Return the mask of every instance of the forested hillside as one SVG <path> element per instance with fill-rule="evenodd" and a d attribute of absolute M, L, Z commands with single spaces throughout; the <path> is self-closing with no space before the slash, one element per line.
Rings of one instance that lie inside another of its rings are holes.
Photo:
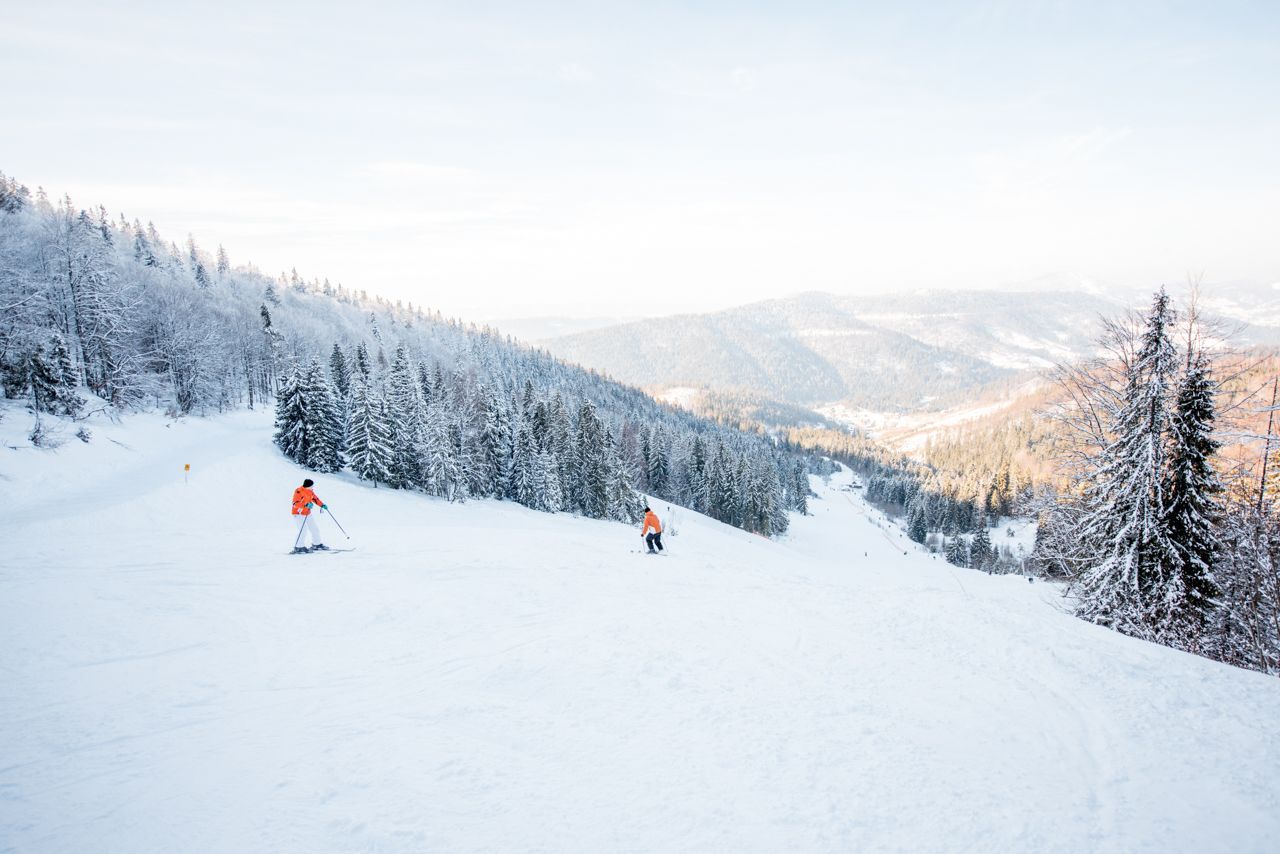
<path fill-rule="evenodd" d="M 720 392 L 762 397 L 803 406 L 839 403 L 851 408 L 891 413 L 936 412 L 967 403 L 996 387 L 1011 387 L 1056 364 L 1090 356 L 1096 350 L 1092 334 L 1100 319 L 1127 308 L 1127 294 L 1104 297 L 1093 293 L 1052 290 L 1026 292 L 994 291 L 930 291 L 869 296 L 840 296 L 815 292 L 762 302 L 709 314 L 656 318 L 550 339 L 545 343 L 553 353 L 643 387 L 664 388 L 685 386 Z M 1235 333 L 1243 344 L 1276 343 L 1280 338 L 1273 311 L 1257 313 Z M 1212 310 L 1237 317 L 1243 302 L 1237 297 L 1213 302 Z"/>
<path fill-rule="evenodd" d="M 749 530 L 772 535 L 786 529 L 786 510 L 804 509 L 807 491 L 806 460 L 780 450 L 767 438 L 720 426 L 658 403 L 643 393 L 518 344 L 490 329 L 481 329 L 324 280 L 303 278 L 295 271 L 270 277 L 249 264 L 234 264 L 222 247 L 209 252 L 189 236 L 181 246 L 163 238 L 152 224 L 109 215 L 105 208 L 82 209 L 66 196 L 55 203 L 0 174 L 0 377 L 6 397 L 29 399 L 36 411 L 67 419 L 93 407 L 163 407 L 176 416 L 278 404 L 278 444 L 296 462 L 315 471 L 333 471 L 348 464 L 362 477 L 397 488 L 418 489 L 455 500 L 473 496 L 508 498 L 546 511 L 571 510 L 598 517 L 632 519 L 643 502 L 637 490 L 687 505 Z M 47 440 L 38 424 L 31 441 Z"/>

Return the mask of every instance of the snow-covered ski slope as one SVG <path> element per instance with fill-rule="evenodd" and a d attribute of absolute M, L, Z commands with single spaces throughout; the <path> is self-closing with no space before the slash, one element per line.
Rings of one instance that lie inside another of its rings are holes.
<path fill-rule="evenodd" d="M 1280 681 L 1128 639 L 1066 616 L 1051 586 L 951 569 L 876 526 L 858 495 L 829 488 L 780 543 L 739 532 L 684 511 L 666 560 L 637 554 L 640 527 L 542 514 L 501 502 L 453 504 L 321 475 L 316 487 L 359 546 L 353 553 L 291 557 L 290 494 L 303 475 L 274 452 L 263 413 L 169 423 L 156 415 L 94 425 L 91 445 L 72 440 L 56 452 L 0 448 L 0 850 L 107 852 L 457 851 L 1275 851 L 1280 834 Z M 17 444 L 25 413 L 9 408 L 0 435 Z M 326 519 L 330 545 L 347 544 Z"/>

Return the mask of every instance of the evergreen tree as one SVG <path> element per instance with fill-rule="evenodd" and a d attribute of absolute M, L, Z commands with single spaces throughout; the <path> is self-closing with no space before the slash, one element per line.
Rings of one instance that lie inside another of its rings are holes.
<path fill-rule="evenodd" d="M 367 381 L 371 375 L 371 363 L 365 343 L 362 340 L 357 346 L 354 361 L 354 370 L 360 373 Z"/>
<path fill-rule="evenodd" d="M 969 550 L 963 538 L 959 536 L 952 536 L 947 541 L 945 548 L 945 556 L 947 561 L 955 566 L 964 567 L 969 566 Z"/>
<path fill-rule="evenodd" d="M 423 489 L 430 494 L 446 498 L 451 501 L 462 499 L 466 494 L 465 479 L 458 457 L 458 450 L 451 436 L 451 425 L 444 403 L 438 402 L 427 407 L 423 434 L 422 461 L 423 468 L 421 482 Z"/>
<path fill-rule="evenodd" d="M 605 427 L 596 414 L 594 405 L 586 401 L 580 409 L 578 416 L 575 461 L 578 469 L 574 474 L 577 508 L 582 514 L 591 518 L 607 518 L 609 510 L 610 474 L 608 470 Z"/>
<path fill-rule="evenodd" d="M 135 231 L 134 244 L 134 258 L 145 267 L 157 267 L 159 262 L 145 233 L 140 229 Z"/>
<path fill-rule="evenodd" d="M 335 392 L 326 375 L 320 360 L 316 358 L 310 363 L 305 380 L 307 398 L 310 404 L 309 411 L 315 422 L 317 441 L 312 444 L 306 466 L 317 472 L 338 472 L 343 466 L 341 450 L 345 432 L 345 425 Z"/>
<path fill-rule="evenodd" d="M 539 470 L 538 461 L 539 453 L 533 436 L 531 424 L 526 421 L 520 425 L 511 468 L 511 493 L 514 500 L 522 505 L 533 508 L 540 508 L 540 491 L 543 487 L 544 473 Z"/>
<path fill-rule="evenodd" d="M 314 421 L 310 413 L 310 403 L 307 399 L 305 377 L 296 367 L 286 378 L 277 397 L 274 441 L 286 457 L 301 465 L 307 465 L 311 455 L 311 447 L 319 440 L 315 434 Z"/>
<path fill-rule="evenodd" d="M 561 507 L 568 505 L 567 487 L 572 475 L 572 427 L 569 411 L 561 395 L 556 393 L 549 408 L 550 430 L 548 441 L 548 447 L 556 467 L 557 479 L 561 493 Z"/>
<path fill-rule="evenodd" d="M 84 401 L 75 391 L 75 374 L 68 349 L 61 336 L 55 336 L 48 350 L 42 345 L 37 346 L 28 359 L 27 382 L 32 394 L 33 408 L 38 412 L 74 416 L 81 411 Z"/>
<path fill-rule="evenodd" d="M 923 544 L 928 536 L 928 531 L 925 512 L 922 501 L 913 501 L 909 506 L 907 512 L 907 532 L 910 539 L 917 543 Z"/>
<path fill-rule="evenodd" d="M 542 451 L 537 454 L 536 463 L 534 469 L 534 476 L 536 483 L 536 494 L 534 508 L 546 512 L 557 512 L 563 507 L 563 498 L 556 461 L 550 451 Z"/>
<path fill-rule="evenodd" d="M 422 451 L 425 440 L 424 412 L 421 394 L 413 366 L 405 348 L 401 346 L 397 350 L 387 378 L 386 400 L 391 417 L 390 423 L 391 445 L 390 485 L 396 488 L 409 489 L 420 485 L 423 471 Z"/>
<path fill-rule="evenodd" d="M 390 433 L 386 421 L 385 409 L 380 397 L 373 396 L 363 375 L 358 372 L 352 378 L 346 439 L 346 445 L 350 468 L 361 478 L 370 481 L 388 483 L 391 479 L 390 469 L 391 459 Z"/>
<path fill-rule="evenodd" d="M 335 342 L 330 357 L 330 374 L 334 386 L 340 396 L 344 399 L 350 395 L 351 391 L 350 373 L 346 357 L 338 343 Z"/>
<path fill-rule="evenodd" d="M 671 497 L 668 484 L 669 476 L 669 461 L 665 435 L 660 428 L 655 428 L 652 433 L 647 464 L 647 479 L 649 491 L 656 496 Z"/>
<path fill-rule="evenodd" d="M 984 514 L 980 520 L 970 546 L 969 552 L 969 565 L 978 570 L 989 570 L 994 563 L 995 558 L 987 524 L 987 519 Z"/>
<path fill-rule="evenodd" d="M 803 460 L 796 460 L 793 465 L 792 472 L 792 480 L 790 508 L 803 515 L 807 515 L 808 511 L 807 504 L 809 495 L 811 491 L 809 483 L 809 476 L 807 468 Z"/>
<path fill-rule="evenodd" d="M 481 426 L 478 438 L 477 476 L 483 487 L 472 491 L 477 495 L 501 498 L 506 497 L 510 474 L 510 452 L 512 445 L 507 415 L 499 398 L 487 390 L 481 390 L 480 396 L 481 408 Z"/>
<path fill-rule="evenodd" d="M 1172 641 L 1185 647 L 1194 645 L 1202 631 L 1219 591 L 1213 580 L 1213 567 L 1216 561 L 1218 531 L 1224 512 L 1220 498 L 1223 488 L 1210 462 L 1220 445 L 1211 435 L 1215 418 L 1214 388 L 1204 358 L 1198 354 L 1189 354 L 1186 371 L 1179 385 L 1170 430 L 1168 505 L 1165 522 L 1168 534 L 1179 556 L 1180 584 L 1168 587 L 1168 593 L 1181 598 L 1167 603 Z"/>
<path fill-rule="evenodd" d="M 706 448 L 701 436 L 695 435 L 690 447 L 685 476 L 686 485 L 685 502 L 692 509 L 699 512 L 704 512 L 707 508 L 708 483 L 706 475 L 707 459 Z"/>
<path fill-rule="evenodd" d="M 37 346 L 28 359 L 26 378 L 27 387 L 31 389 L 34 409 L 39 412 L 71 416 L 79 415 L 84 405 L 84 400 L 76 393 L 77 377 L 67 345 L 61 335 L 54 335 L 47 348 L 43 345 Z"/>
<path fill-rule="evenodd" d="M 1155 639 L 1170 619 L 1170 603 L 1180 601 L 1180 558 L 1169 535 L 1166 457 L 1168 438 L 1168 401 L 1177 359 L 1169 334 L 1174 315 L 1164 290 L 1158 292 L 1146 317 L 1139 349 L 1126 367 L 1126 387 L 1113 431 L 1114 440 L 1102 451 L 1094 477 L 1085 496 L 1088 509 L 1079 536 L 1093 559 L 1077 581 L 1078 614 L 1084 618 L 1137 636 Z"/>
<path fill-rule="evenodd" d="M 610 430 L 606 429 L 605 436 L 605 458 L 604 462 L 607 479 L 607 518 L 623 521 L 633 521 L 638 518 L 644 507 L 644 501 L 634 488 L 635 474 Z"/>

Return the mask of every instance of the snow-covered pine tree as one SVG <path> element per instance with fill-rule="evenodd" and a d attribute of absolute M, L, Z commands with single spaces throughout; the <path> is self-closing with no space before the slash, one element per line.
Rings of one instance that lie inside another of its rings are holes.
<path fill-rule="evenodd" d="M 304 464 L 316 472 L 338 472 L 343 466 L 341 447 L 344 440 L 345 428 L 342 411 L 338 404 L 335 393 L 327 377 L 320 359 L 316 356 L 311 363 L 305 376 L 306 394 L 309 402 L 308 413 L 314 420 L 316 441 L 310 444 L 308 458 Z"/>
<path fill-rule="evenodd" d="M 284 455 L 300 465 L 307 465 L 311 455 L 311 446 L 319 440 L 314 432 L 314 421 L 310 416 L 305 377 L 301 370 L 295 367 L 284 379 L 277 397 L 274 442 Z"/>
<path fill-rule="evenodd" d="M 685 467 L 685 489 L 684 502 L 692 509 L 699 512 L 705 512 L 707 507 L 708 484 L 706 475 L 707 459 L 707 452 L 705 444 L 700 435 L 695 435 L 691 443 L 688 457 Z"/>
<path fill-rule="evenodd" d="M 638 440 L 639 468 L 640 479 L 639 486 L 646 491 L 652 492 L 648 475 L 652 453 L 650 429 L 646 426 L 642 426 L 639 431 Z"/>
<path fill-rule="evenodd" d="M 666 498 L 672 497 L 669 487 L 669 476 L 670 470 L 667 438 L 660 426 L 654 428 L 649 438 L 649 448 L 647 477 L 648 489 L 652 494 Z"/>
<path fill-rule="evenodd" d="M 476 476 L 477 482 L 472 491 L 476 495 L 486 497 L 505 498 L 509 481 L 511 441 L 507 416 L 500 397 L 487 388 L 483 388 L 478 391 L 481 424 L 477 442 Z"/>
<path fill-rule="evenodd" d="M 541 510 L 541 493 L 544 475 L 539 469 L 539 454 L 530 423 L 526 421 L 520 425 L 511 470 L 511 493 L 515 501 L 525 506 Z"/>
<path fill-rule="evenodd" d="M 563 497 L 559 480 L 558 468 L 554 457 L 550 451 L 542 451 L 537 454 L 534 469 L 534 476 L 536 483 L 536 495 L 535 502 L 532 506 L 536 509 L 546 512 L 557 512 L 563 507 Z"/>
<path fill-rule="evenodd" d="M 1224 513 L 1220 497 L 1223 487 L 1211 462 L 1220 445 L 1212 436 L 1216 413 L 1213 383 L 1206 360 L 1200 353 L 1188 353 L 1187 368 L 1180 381 L 1170 425 L 1168 503 L 1164 525 L 1179 556 L 1180 584 L 1167 587 L 1167 594 L 1181 598 L 1167 603 L 1169 643 L 1194 650 L 1219 593 L 1213 578 L 1219 532 Z"/>
<path fill-rule="evenodd" d="M 1156 640 L 1170 621 L 1170 603 L 1182 601 L 1180 558 L 1169 535 L 1167 483 L 1168 406 L 1173 378 L 1177 368 L 1175 350 L 1168 334 L 1175 317 L 1167 295 L 1162 289 L 1153 299 L 1138 348 L 1127 367 L 1123 403 L 1111 434 L 1115 437 L 1100 456 L 1085 498 L 1088 510 L 1079 533 L 1092 561 L 1076 581 L 1077 615 L 1135 636 Z"/>
<path fill-rule="evenodd" d="M 568 409 L 561 394 L 557 393 L 554 397 L 549 408 L 550 430 L 548 446 L 556 465 L 557 479 L 561 494 L 561 507 L 568 506 L 567 484 L 571 477 L 572 465 L 572 424 Z"/>
<path fill-rule="evenodd" d="M 42 343 L 34 349 L 28 358 L 27 371 L 28 388 L 30 389 L 33 409 L 37 412 L 55 413 L 59 411 L 62 381 L 60 374 Z"/>
<path fill-rule="evenodd" d="M 789 507 L 802 515 L 807 515 L 807 504 L 809 495 L 811 491 L 809 481 L 808 468 L 803 460 L 794 460 L 791 471 L 791 485 L 789 493 Z"/>
<path fill-rule="evenodd" d="M 337 392 L 344 400 L 350 395 L 351 391 L 350 371 L 347 359 L 339 344 L 335 342 L 331 351 L 329 364 L 332 381 Z"/>
<path fill-rule="evenodd" d="M 353 366 L 354 370 L 362 374 L 367 381 L 371 375 L 371 363 L 365 342 L 361 341 L 356 348 Z"/>
<path fill-rule="evenodd" d="M 607 518 L 609 511 L 609 497 L 610 475 L 608 468 L 605 426 L 600 420 L 592 403 L 588 401 L 581 406 L 578 416 L 575 457 L 578 469 L 575 473 L 577 508 L 582 514 L 591 518 Z"/>
<path fill-rule="evenodd" d="M 945 556 L 947 561 L 953 565 L 961 567 L 965 567 L 969 566 L 969 550 L 963 538 L 959 536 L 952 536 L 947 541 L 945 548 Z"/>
<path fill-rule="evenodd" d="M 193 236 L 189 234 L 187 242 L 188 255 L 193 279 L 198 286 L 202 288 L 207 288 L 210 282 L 206 269 L 200 256 L 200 252 L 194 241 Z"/>
<path fill-rule="evenodd" d="M 391 450 L 390 485 L 396 488 L 408 489 L 420 486 L 423 469 L 422 450 L 424 443 L 424 414 L 420 388 L 413 365 L 405 347 L 399 346 L 388 374 L 385 397 L 390 415 Z"/>
<path fill-rule="evenodd" d="M 350 467 L 360 478 L 377 483 L 387 483 L 391 480 L 390 469 L 391 457 L 390 436 L 381 399 L 372 393 L 364 376 L 358 370 L 352 378 L 346 439 L 346 447 Z"/>
<path fill-rule="evenodd" d="M 421 452 L 422 464 L 421 485 L 426 492 L 453 501 L 465 498 L 466 494 L 465 480 L 451 436 L 451 420 L 447 402 L 438 400 L 425 407 L 423 442 Z"/>
<path fill-rule="evenodd" d="M 987 523 L 987 518 L 985 513 L 980 519 L 969 549 L 969 566 L 979 570 L 986 571 L 994 565 L 995 557 Z"/>
<path fill-rule="evenodd" d="M 605 469 L 607 473 L 607 518 L 623 521 L 633 521 L 640 517 L 644 506 L 644 500 L 633 487 L 636 477 L 630 462 L 610 430 L 606 428 L 605 435 Z"/>
<path fill-rule="evenodd" d="M 74 416 L 80 414 L 85 402 L 76 392 L 77 378 L 67 345 L 61 335 L 54 334 L 48 345 L 38 345 L 28 359 L 26 380 L 32 394 L 33 406 L 36 411 L 60 415 Z"/>
<path fill-rule="evenodd" d="M 906 512 L 908 537 L 914 542 L 923 544 L 928 536 L 928 530 L 925 509 L 923 500 L 913 500 L 907 507 Z"/>
<path fill-rule="evenodd" d="M 732 524 L 731 520 L 737 516 L 737 494 L 728 453 L 722 443 L 717 441 L 715 448 L 711 454 L 705 468 L 706 486 L 706 513 L 721 522 Z"/>
<path fill-rule="evenodd" d="M 425 363 L 420 363 L 418 367 L 418 379 L 422 394 L 424 405 L 430 405 L 435 396 L 435 391 L 432 374 Z"/>
<path fill-rule="evenodd" d="M 777 536 L 786 532 L 790 524 L 790 519 L 786 502 L 787 496 L 787 491 L 784 487 L 781 473 L 775 460 L 771 458 L 767 461 L 767 481 L 771 494 L 769 513 L 770 513 L 768 536 Z"/>

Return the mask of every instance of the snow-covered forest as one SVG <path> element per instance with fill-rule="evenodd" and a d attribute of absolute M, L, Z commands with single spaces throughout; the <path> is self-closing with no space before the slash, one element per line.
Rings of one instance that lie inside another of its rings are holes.
<path fill-rule="evenodd" d="M 1204 325 L 1194 301 L 1180 309 L 1162 289 L 1143 315 L 1107 322 L 1100 342 L 1103 356 L 1059 369 L 1060 402 L 1054 414 L 1062 429 L 1060 462 L 1071 483 L 1043 510 L 1035 555 L 1048 572 L 1068 580 L 1078 616 L 1131 635 L 1271 674 L 1280 672 L 1280 522 L 1276 513 L 1277 479 L 1273 392 L 1269 406 L 1256 387 L 1242 402 L 1231 381 L 1241 369 L 1234 358 L 1224 357 L 1222 336 Z M 1221 452 L 1226 441 L 1258 440 L 1260 466 L 1245 465 Z M 1264 435 L 1250 436 L 1238 410 L 1269 415 Z"/>
<path fill-rule="evenodd" d="M 805 509 L 808 460 L 759 435 L 714 424 L 658 403 L 633 389 L 518 344 L 491 329 L 470 326 L 415 307 L 290 272 L 271 277 L 248 264 L 234 264 L 221 246 L 211 253 L 188 237 L 182 246 L 162 238 L 153 225 L 110 216 L 105 208 L 81 209 L 67 196 L 55 203 L 0 174 L 0 380 L 7 398 L 28 398 L 35 409 L 52 417 L 74 417 L 101 405 L 117 410 L 160 407 L 177 416 L 276 405 L 278 443 L 285 454 L 311 470 L 327 473 L 347 466 L 363 479 L 458 500 L 471 496 L 509 499 L 546 511 L 569 510 L 592 517 L 634 520 L 644 501 L 640 492 L 682 504 L 752 532 L 774 535 L 787 529 L 786 511 Z M 38 424 L 31 441 L 40 443 L 44 429 Z"/>

